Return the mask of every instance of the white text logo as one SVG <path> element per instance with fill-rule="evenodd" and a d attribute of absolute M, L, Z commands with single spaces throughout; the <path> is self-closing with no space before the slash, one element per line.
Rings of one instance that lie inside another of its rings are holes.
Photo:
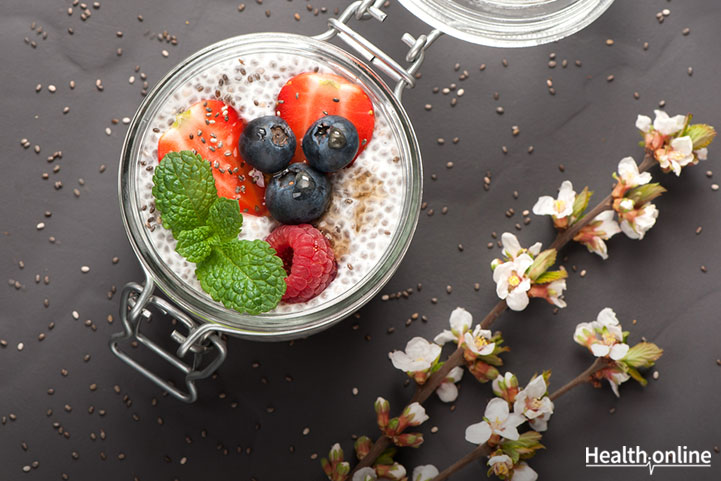
<path fill-rule="evenodd" d="M 620 450 L 601 450 L 597 447 L 591 448 L 586 446 L 586 467 L 647 467 L 651 476 L 656 468 L 675 468 L 679 467 L 698 468 L 711 467 L 711 451 L 689 450 L 687 446 L 679 446 L 673 450 L 657 450 L 649 453 L 637 446 L 633 447 L 622 446 Z"/>

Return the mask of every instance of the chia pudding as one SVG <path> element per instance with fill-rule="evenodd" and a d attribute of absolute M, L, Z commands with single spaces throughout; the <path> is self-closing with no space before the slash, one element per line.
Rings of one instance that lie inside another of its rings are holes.
<path fill-rule="evenodd" d="M 375 121 L 372 138 L 351 165 L 328 176 L 333 188 L 330 206 L 322 217 L 312 223 L 330 241 L 337 263 L 337 275 L 323 292 L 306 302 L 296 303 L 281 302 L 271 313 L 294 313 L 332 302 L 362 280 L 383 257 L 400 222 L 403 193 L 406 187 L 405 173 L 400 160 L 399 146 L 381 109 L 374 109 Z M 195 274 L 195 264 L 187 261 L 175 251 L 176 241 L 171 232 L 160 225 L 152 193 L 154 168 L 158 162 L 158 142 L 162 134 L 171 127 L 177 115 L 185 111 L 193 104 L 206 100 L 220 100 L 233 107 L 246 122 L 261 116 L 276 115 L 276 98 L 282 87 L 293 77 L 306 72 L 337 73 L 306 57 L 288 54 L 252 54 L 223 61 L 195 75 L 168 97 L 139 134 L 141 145 L 136 172 L 137 198 L 151 243 L 164 262 L 187 286 L 213 302 L 200 286 Z M 264 239 L 280 224 L 271 217 L 244 213 L 240 239 Z"/>

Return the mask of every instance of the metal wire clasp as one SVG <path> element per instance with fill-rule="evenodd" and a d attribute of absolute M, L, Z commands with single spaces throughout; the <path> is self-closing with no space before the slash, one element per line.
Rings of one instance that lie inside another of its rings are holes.
<path fill-rule="evenodd" d="M 124 331 L 112 335 L 109 341 L 109 347 L 116 356 L 159 386 L 177 399 L 187 403 L 193 403 L 197 398 L 196 380 L 209 377 L 225 360 L 227 353 L 226 344 L 215 331 L 208 325 L 199 326 L 186 314 L 165 300 L 152 295 L 155 287 L 152 278 L 146 273 L 145 287 L 135 283 L 127 283 L 122 290 L 120 304 L 120 318 Z M 162 378 L 139 363 L 119 347 L 123 341 L 136 341 L 147 347 L 183 373 L 186 390 L 181 390 L 169 381 Z M 167 351 L 139 331 L 143 320 L 149 321 L 152 315 L 151 308 L 177 320 L 179 324 L 187 329 L 187 336 L 175 330 L 170 337 L 181 344 L 176 355 Z M 188 364 L 183 359 L 188 352 L 192 353 L 192 363 Z"/>
<path fill-rule="evenodd" d="M 403 33 L 402 40 L 410 49 L 404 60 L 412 65 L 405 68 L 390 56 L 347 24 L 353 17 L 357 20 L 366 20 L 372 18 L 383 23 L 387 15 L 380 7 L 384 4 L 385 0 L 359 0 L 350 4 L 338 17 L 328 20 L 329 30 L 312 38 L 328 41 L 337 36 L 357 52 L 367 61 L 395 81 L 394 95 L 400 100 L 404 89 L 415 87 L 415 75 L 423 63 L 425 50 L 443 33 L 435 29 L 427 35 L 423 34 L 416 38 L 408 33 Z"/>

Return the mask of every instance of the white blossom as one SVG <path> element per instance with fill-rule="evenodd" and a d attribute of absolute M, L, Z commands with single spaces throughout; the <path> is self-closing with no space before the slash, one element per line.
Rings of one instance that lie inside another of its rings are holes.
<path fill-rule="evenodd" d="M 594 221 L 600 221 L 599 225 L 595 227 L 596 236 L 604 240 L 608 240 L 614 235 L 620 232 L 619 224 L 614 219 L 614 210 L 606 210 L 595 217 Z"/>
<path fill-rule="evenodd" d="M 514 469 L 513 475 L 510 481 L 536 481 L 538 478 L 538 474 L 525 462 L 519 462 Z"/>
<path fill-rule="evenodd" d="M 414 337 L 407 343 L 405 352 L 397 350 L 388 354 L 395 368 L 408 373 L 428 371 L 438 358 L 441 352 L 441 348 L 439 345 L 432 343 L 421 337 Z"/>
<path fill-rule="evenodd" d="M 618 336 L 622 335 L 622 331 L 620 323 L 617 318 L 615 311 L 611 307 L 606 307 L 601 310 L 597 316 L 596 322 L 601 326 L 613 331 L 614 335 Z"/>
<path fill-rule="evenodd" d="M 630 375 L 628 373 L 615 370 L 609 374 L 604 375 L 608 381 L 611 388 L 616 397 L 620 397 L 619 386 L 630 379 Z"/>
<path fill-rule="evenodd" d="M 509 308 L 515 311 L 520 311 L 525 309 L 529 302 L 527 291 L 531 288 L 531 280 L 525 274 L 528 268 L 533 264 L 533 260 L 529 255 L 524 253 L 512 260 L 501 264 L 496 267 L 493 272 L 493 278 L 497 285 L 497 294 L 500 299 L 506 299 Z"/>
<path fill-rule="evenodd" d="M 551 418 L 552 412 L 544 412 L 543 414 L 533 419 L 529 419 L 529 424 L 534 431 L 541 432 L 545 432 L 548 427 L 548 422 Z"/>
<path fill-rule="evenodd" d="M 491 435 L 496 434 L 504 438 L 511 440 L 518 440 L 519 436 L 517 427 L 525 421 L 524 417 L 514 413 L 510 413 L 508 403 L 503 399 L 499 398 L 495 398 L 488 402 L 485 412 L 484 420 L 480 422 L 467 427 L 465 433 L 465 439 L 470 442 L 476 444 L 483 444 L 487 442 Z"/>
<path fill-rule="evenodd" d="M 655 155 L 662 169 L 671 170 L 678 176 L 679 176 L 683 167 L 695 161 L 695 156 L 693 150 L 693 141 L 688 135 L 683 137 L 674 138 L 667 147 L 656 151 Z"/>
<path fill-rule="evenodd" d="M 575 342 L 581 345 L 586 346 L 590 345 L 591 339 L 595 338 L 595 329 L 596 323 L 592 322 L 582 322 L 577 324 L 574 333 L 573 338 Z"/>
<path fill-rule="evenodd" d="M 637 115 L 637 119 L 635 124 L 638 129 L 647 134 L 651 129 L 652 125 L 652 121 L 650 117 L 643 115 Z"/>
<path fill-rule="evenodd" d="M 376 473 L 374 469 L 370 467 L 365 467 L 356 471 L 352 477 L 352 481 L 374 481 L 378 479 Z"/>
<path fill-rule="evenodd" d="M 619 208 L 621 212 L 625 213 L 634 210 L 635 206 L 635 204 L 633 200 L 629 198 L 624 198 L 620 201 L 619 206 Z"/>
<path fill-rule="evenodd" d="M 466 347 L 477 356 L 484 356 L 492 354 L 495 348 L 495 342 L 490 342 L 492 338 L 492 332 L 489 330 L 482 329 L 480 325 L 477 325 L 472 332 L 466 332 L 464 335 L 464 342 Z"/>
<path fill-rule="evenodd" d="M 708 154 L 708 149 L 705 147 L 694 151 L 694 153 L 699 160 L 707 160 Z"/>
<path fill-rule="evenodd" d="M 572 183 L 567 180 L 562 182 L 558 196 L 555 200 L 552 196 L 540 196 L 532 210 L 535 215 L 550 215 L 557 219 L 562 219 L 572 214 L 573 210 L 573 205 L 576 197 L 576 193 L 573 189 Z"/>
<path fill-rule="evenodd" d="M 640 240 L 644 238 L 646 232 L 654 226 L 658 215 L 658 210 L 654 204 L 648 203 L 639 209 L 631 216 L 625 215 L 620 224 L 621 229 L 629 238 Z M 623 208 L 624 201 L 629 199 L 625 199 L 621 203 Z"/>
<path fill-rule="evenodd" d="M 588 348 L 597 357 L 609 357 L 613 360 L 621 360 L 627 353 L 630 347 L 623 342 L 623 332 L 621 326 L 616 317 L 615 313 L 611 308 L 607 307 L 602 310 L 598 315 L 596 321 L 589 323 L 579 323 L 574 333 L 574 340 L 578 343 Z"/>
<path fill-rule="evenodd" d="M 664 135 L 672 135 L 678 132 L 684 128 L 686 120 L 686 116 L 682 115 L 676 115 L 671 117 L 665 112 L 661 110 L 654 110 L 655 116 L 653 124 L 654 130 L 655 130 Z"/>
<path fill-rule="evenodd" d="M 565 279 L 560 279 L 547 284 L 546 285 L 548 298 L 551 303 L 557 307 L 561 308 L 565 308 L 567 304 L 563 298 L 563 291 L 565 291 L 567 287 Z"/>
<path fill-rule="evenodd" d="M 470 328 L 472 324 L 472 316 L 468 311 L 460 307 L 458 307 L 452 311 L 449 320 L 451 330 L 444 330 L 434 338 L 434 342 L 440 345 L 443 345 L 448 342 L 460 342 L 464 335 Z"/>
<path fill-rule="evenodd" d="M 404 479 L 406 475 L 406 471 L 404 466 L 396 462 L 392 466 L 386 473 L 385 476 L 393 480 L 399 480 Z"/>
<path fill-rule="evenodd" d="M 538 242 L 534 244 L 528 249 L 522 248 L 517 238 L 514 234 L 508 232 L 502 233 L 501 239 L 503 247 L 502 253 L 506 258 L 511 260 L 515 259 L 524 253 L 528 253 L 532 256 L 536 256 L 541 250 L 542 244 Z"/>
<path fill-rule="evenodd" d="M 622 231 L 616 219 L 614 210 L 607 210 L 597 215 L 592 222 L 585 226 L 575 239 L 584 244 L 590 252 L 595 253 L 604 259 L 608 259 L 608 254 L 607 247 L 604 241 L 609 239 L 614 235 Z"/>
<path fill-rule="evenodd" d="M 522 390 L 516 396 L 514 406 L 514 413 L 520 414 L 529 419 L 533 428 L 537 431 L 541 432 L 547 430 L 547 423 L 554 409 L 554 404 L 546 394 L 547 390 L 547 384 L 542 376 L 537 376 Z"/>
<path fill-rule="evenodd" d="M 513 461 L 509 456 L 505 454 L 495 455 L 490 457 L 487 463 L 491 470 L 496 476 L 504 478 L 510 473 L 514 466 Z"/>
<path fill-rule="evenodd" d="M 593 354 L 597 357 L 603 357 L 608 356 L 614 360 L 619 360 L 623 358 L 629 350 L 629 346 L 624 343 L 619 343 L 617 342 L 610 345 L 606 344 L 599 343 L 595 343 L 591 345 L 591 350 Z"/>
<path fill-rule="evenodd" d="M 436 477 L 439 473 L 439 471 L 434 465 L 425 465 L 417 466 L 414 470 L 410 481 L 430 481 Z"/>
<path fill-rule="evenodd" d="M 498 375 L 492 382 L 492 389 L 495 395 L 500 397 L 504 397 L 506 391 L 510 388 L 515 388 L 519 385 L 516 376 L 511 372 L 507 372 L 503 375 Z M 500 384 L 503 383 L 503 386 Z"/>
<path fill-rule="evenodd" d="M 649 172 L 640 173 L 636 161 L 631 157 L 625 157 L 618 163 L 618 176 L 620 181 L 628 188 L 632 188 L 649 183 L 652 178 Z"/>
<path fill-rule="evenodd" d="M 457 366 L 450 370 L 447 376 L 436 390 L 437 395 L 441 401 L 447 403 L 454 402 L 458 396 L 458 388 L 455 384 L 462 379 L 465 370 L 461 367 Z"/>
<path fill-rule="evenodd" d="M 418 426 L 422 424 L 429 419 L 424 408 L 421 404 L 417 402 L 413 402 L 405 408 L 402 414 L 402 417 L 406 418 L 409 426 Z"/>

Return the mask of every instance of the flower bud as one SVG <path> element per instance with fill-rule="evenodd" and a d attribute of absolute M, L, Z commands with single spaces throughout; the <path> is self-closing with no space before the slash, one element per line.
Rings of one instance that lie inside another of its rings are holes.
<path fill-rule="evenodd" d="M 425 410 L 421 404 L 417 402 L 414 402 L 406 407 L 403 412 L 401 416 L 401 423 L 410 426 L 418 426 L 430 418 L 426 413 Z"/>
<path fill-rule="evenodd" d="M 488 462 L 489 470 L 489 474 L 493 474 L 503 480 L 507 479 L 511 476 L 514 464 L 510 456 L 503 454 L 502 451 L 490 457 Z"/>
<path fill-rule="evenodd" d="M 350 464 L 343 461 L 344 454 L 340 444 L 336 443 L 332 447 L 329 453 L 329 459 L 325 458 L 321 459 L 321 465 L 324 472 L 330 481 L 346 481 L 350 470 Z"/>
<path fill-rule="evenodd" d="M 354 445 L 355 450 L 356 454 L 358 460 L 362 460 L 370 451 L 372 447 L 373 443 L 369 437 L 365 436 L 360 436 L 356 441 Z"/>
<path fill-rule="evenodd" d="M 504 376 L 499 375 L 493 380 L 492 385 L 493 391 L 495 395 L 504 399 L 509 403 L 513 403 L 517 394 L 519 392 L 517 376 L 507 371 Z"/>
<path fill-rule="evenodd" d="M 376 473 L 379 478 L 383 478 L 387 479 L 391 481 L 399 481 L 404 479 L 406 475 L 406 471 L 404 467 L 400 464 L 396 462 L 391 465 L 380 465 L 380 464 L 376 466 Z"/>
<path fill-rule="evenodd" d="M 330 480 L 333 473 L 333 471 L 331 465 L 327 458 L 322 458 L 321 461 L 321 465 L 324 472 Z"/>
<path fill-rule="evenodd" d="M 350 472 L 350 464 L 347 462 L 340 462 L 336 468 L 336 473 L 338 477 L 338 481 L 340 481 L 345 480 L 347 476 Z"/>
<path fill-rule="evenodd" d="M 335 443 L 332 447 L 329 453 L 329 459 L 331 463 L 343 462 L 344 455 L 343 451 L 339 443 Z"/>
<path fill-rule="evenodd" d="M 384 430 L 385 433 L 388 434 L 392 435 L 393 433 L 397 433 L 402 432 L 402 429 L 399 429 L 400 425 L 400 418 L 396 417 L 394 417 L 389 420 Z M 403 428 L 405 427 L 404 425 Z"/>
<path fill-rule="evenodd" d="M 390 409 L 389 402 L 382 397 L 378 397 L 374 404 L 375 410 L 377 414 L 377 420 L 379 428 L 383 430 L 387 427 L 389 420 L 389 413 Z"/>
<path fill-rule="evenodd" d="M 427 380 L 430 376 L 430 372 L 428 371 L 417 371 L 409 373 L 410 377 L 419 385 L 424 385 Z"/>
<path fill-rule="evenodd" d="M 392 439 L 395 445 L 401 447 L 409 447 L 416 448 L 420 446 L 424 441 L 422 433 L 405 433 L 394 437 Z"/>
<path fill-rule="evenodd" d="M 491 365 L 480 360 L 477 360 L 467 365 L 469 370 L 479 382 L 484 383 L 492 380 L 498 377 L 499 373 L 497 369 Z"/>
<path fill-rule="evenodd" d="M 375 481 L 378 477 L 374 468 L 370 467 L 365 467 L 356 471 L 351 481 Z"/>

